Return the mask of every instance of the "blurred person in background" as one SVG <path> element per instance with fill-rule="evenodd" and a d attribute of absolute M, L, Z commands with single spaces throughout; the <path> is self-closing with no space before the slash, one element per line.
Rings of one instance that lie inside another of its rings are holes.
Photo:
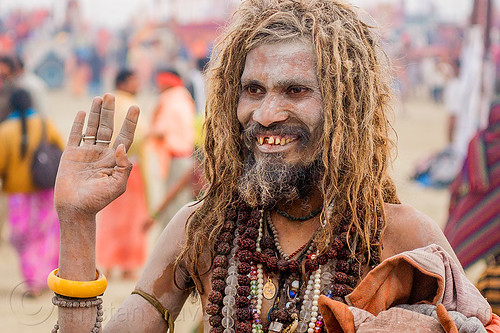
<path fill-rule="evenodd" d="M 88 91 L 91 96 L 100 94 L 102 90 L 103 80 L 103 74 L 105 67 L 105 60 L 104 55 L 101 50 L 101 48 L 95 47 L 91 47 L 89 51 L 88 65 L 90 70 L 90 76 L 88 84 Z"/>
<path fill-rule="evenodd" d="M 192 156 L 194 148 L 195 132 L 194 128 L 195 110 L 195 104 L 189 92 L 186 88 L 180 76 L 176 71 L 169 69 L 163 69 L 158 71 L 155 78 L 160 94 L 159 100 L 155 108 L 149 133 L 149 142 L 157 160 L 157 166 L 161 173 L 161 177 L 166 181 L 154 183 L 159 187 L 156 192 L 161 193 L 160 197 L 169 195 L 169 190 L 175 188 L 181 188 L 169 202 L 161 219 L 163 229 L 166 224 L 181 207 L 192 200 L 192 191 L 190 186 L 182 186 L 191 172 L 193 167 L 193 161 Z"/>
<path fill-rule="evenodd" d="M 5 55 L 0 55 L 0 123 L 5 120 L 8 116 L 10 112 L 9 99 L 15 87 L 14 83 L 14 79 L 16 67 L 14 59 L 12 57 Z M 3 240 L 3 232 L 5 223 L 7 219 L 7 199 L 4 194 L 5 193 L 0 193 L 0 241 Z M 2 182 L 0 179 L 0 185 Z"/>
<path fill-rule="evenodd" d="M 24 62 L 22 58 L 17 55 L 14 59 L 16 63 L 16 78 L 15 78 L 17 87 L 24 89 L 29 92 L 32 98 L 33 104 L 34 109 L 38 112 L 43 115 L 47 115 L 47 102 L 46 98 L 47 94 L 47 86 L 43 80 L 32 72 L 25 70 Z"/>
<path fill-rule="evenodd" d="M 469 144 L 468 151 L 461 171 L 450 186 L 451 196 L 449 210 L 449 217 L 444 232 L 455 251 L 459 260 L 465 269 L 481 259 L 492 257 L 490 264 L 496 267 L 496 284 L 490 292 L 495 292 L 497 298 L 492 298 L 490 293 L 487 298 L 496 314 L 500 313 L 500 254 L 500 101 L 496 100 L 491 106 L 487 128 L 478 131 Z"/>
<path fill-rule="evenodd" d="M 98 216 L 97 242 L 96 244 L 98 253 L 96 258 L 98 266 L 102 268 L 107 276 L 111 277 L 112 268 L 120 268 L 122 279 L 137 279 L 137 269 L 142 268 L 146 257 L 146 235 L 144 223 L 148 216 L 145 183 L 141 170 L 143 161 L 141 157 L 144 132 L 138 124 L 134 142 L 129 151 L 128 156 L 133 165 L 131 173 L 127 183 L 127 190 L 116 200 L 111 203 L 100 212 Z M 139 80 L 135 72 L 123 68 L 117 75 L 115 81 L 115 111 L 114 124 L 117 129 L 125 119 L 129 107 L 137 104 L 136 95 L 139 89 Z M 119 132 L 114 132 L 114 140 Z"/>
<path fill-rule="evenodd" d="M 59 244 L 59 230 L 58 219 L 54 206 L 54 188 L 40 190 L 35 187 L 31 174 L 31 166 L 33 158 L 33 154 L 40 142 L 42 134 L 42 118 L 32 106 L 32 99 L 28 92 L 22 89 L 16 89 L 9 98 L 9 103 L 11 111 L 6 120 L 0 124 L 0 177 L 2 181 L 2 190 L 8 194 L 8 219 L 10 226 L 10 240 L 19 256 L 22 276 L 28 288 L 28 295 L 37 296 L 46 288 L 46 276 L 58 264 Z M 55 144 L 63 149 L 63 142 L 54 125 L 48 119 L 44 119 L 46 138 L 47 142 Z"/>
<path fill-rule="evenodd" d="M 10 56 L 6 55 L 0 55 L 0 118 L 0 122 L 6 119 L 10 112 L 9 99 L 11 95 L 15 88 L 15 83 L 16 63 L 14 59 Z"/>
<path fill-rule="evenodd" d="M 452 144 L 455 133 L 457 119 L 463 107 L 461 99 L 456 97 L 462 93 L 459 75 L 460 64 L 458 59 L 455 60 L 448 63 L 443 63 L 441 68 L 446 78 L 446 82 L 443 94 L 443 101 L 448 114 L 447 131 L 447 136 L 448 144 Z"/>
<path fill-rule="evenodd" d="M 9 99 L 16 88 L 22 88 L 29 92 L 33 102 L 33 108 L 42 114 L 45 114 L 46 103 L 45 103 L 47 91 L 44 82 L 34 74 L 24 70 L 24 63 L 20 56 L 16 56 L 4 55 L 0 57 L 0 122 L 7 118 L 11 111 L 9 103 Z M 0 194 L 0 240 L 1 238 L 4 224 L 7 218 L 6 207 L 6 198 Z"/>
<path fill-rule="evenodd" d="M 0 56 L 0 80 L 2 84 L 0 88 L 0 122 L 7 117 L 10 112 L 10 108 L 8 100 L 14 89 L 21 88 L 27 91 L 30 95 L 32 100 L 33 108 L 41 114 L 46 114 L 46 99 L 47 89 L 45 84 L 42 79 L 30 72 L 25 70 L 24 66 L 24 62 L 22 58 L 17 56 L 2 55 L 4 56 Z"/>

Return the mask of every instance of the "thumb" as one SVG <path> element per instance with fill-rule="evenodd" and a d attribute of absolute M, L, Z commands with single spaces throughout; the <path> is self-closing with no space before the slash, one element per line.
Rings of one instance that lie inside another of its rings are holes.
<path fill-rule="evenodd" d="M 114 167 L 115 172 L 113 172 L 112 177 L 116 180 L 115 185 L 118 186 L 118 191 L 122 194 L 126 189 L 127 180 L 129 175 L 132 168 L 132 163 L 128 160 L 124 145 L 122 143 L 117 147 L 115 155 L 116 163 L 115 169 Z"/>
<path fill-rule="evenodd" d="M 124 144 L 119 144 L 116 150 L 115 157 L 117 166 L 121 168 L 127 168 L 131 164 L 127 157 L 127 155 Z"/>

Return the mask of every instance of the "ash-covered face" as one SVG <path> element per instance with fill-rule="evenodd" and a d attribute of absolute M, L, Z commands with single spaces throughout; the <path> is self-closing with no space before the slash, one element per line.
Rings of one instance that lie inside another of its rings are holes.
<path fill-rule="evenodd" d="M 305 196 L 317 185 L 322 169 L 318 154 L 323 123 L 322 100 L 316 73 L 315 56 L 311 44 L 300 41 L 289 41 L 273 44 L 264 44 L 250 51 L 247 56 L 244 70 L 241 79 L 241 91 L 237 111 L 238 119 L 243 128 L 243 138 L 246 149 L 245 167 L 239 183 L 240 194 L 249 204 L 256 205 L 271 206 L 282 200 L 291 200 Z"/>

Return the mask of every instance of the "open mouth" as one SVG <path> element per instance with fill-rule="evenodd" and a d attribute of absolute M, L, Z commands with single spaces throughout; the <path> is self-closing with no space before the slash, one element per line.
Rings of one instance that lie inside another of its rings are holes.
<path fill-rule="evenodd" d="M 257 135 L 256 137 L 258 145 L 262 146 L 262 145 L 266 144 L 271 145 L 284 146 L 297 140 L 297 136 L 291 136 L 287 135 L 283 136 L 275 135 Z"/>

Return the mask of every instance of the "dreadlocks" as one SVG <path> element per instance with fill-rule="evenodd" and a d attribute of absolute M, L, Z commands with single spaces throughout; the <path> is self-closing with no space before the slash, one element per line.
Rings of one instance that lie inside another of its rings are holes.
<path fill-rule="evenodd" d="M 399 203 L 393 183 L 387 173 L 393 143 L 389 137 L 390 127 L 387 117 L 391 97 L 387 59 L 375 41 L 370 27 L 359 19 L 352 6 L 336 0 L 248 0 L 243 2 L 226 31 L 216 46 L 207 72 L 209 85 L 206 113 L 204 151 L 205 156 L 204 167 L 209 186 L 200 208 L 192 215 L 187 226 L 187 241 L 178 259 L 189 263 L 191 272 L 197 277 L 204 272 L 198 271 L 198 258 L 202 252 L 213 249 L 213 245 L 223 226 L 225 212 L 234 200 L 237 192 L 237 182 L 243 170 L 243 154 L 242 129 L 238 121 L 236 112 L 240 91 L 240 80 L 248 52 L 261 45 L 285 41 L 306 40 L 311 42 L 316 56 L 316 70 L 323 101 L 324 113 L 324 125 L 320 148 L 323 171 L 320 186 L 324 200 L 322 218 L 325 219 L 325 209 L 333 202 L 333 214 L 315 240 L 319 251 L 325 250 L 339 221 L 348 219 L 350 228 L 354 228 L 360 241 L 354 251 L 367 254 L 368 258 L 377 238 L 376 232 L 385 221 L 384 202 Z"/>

